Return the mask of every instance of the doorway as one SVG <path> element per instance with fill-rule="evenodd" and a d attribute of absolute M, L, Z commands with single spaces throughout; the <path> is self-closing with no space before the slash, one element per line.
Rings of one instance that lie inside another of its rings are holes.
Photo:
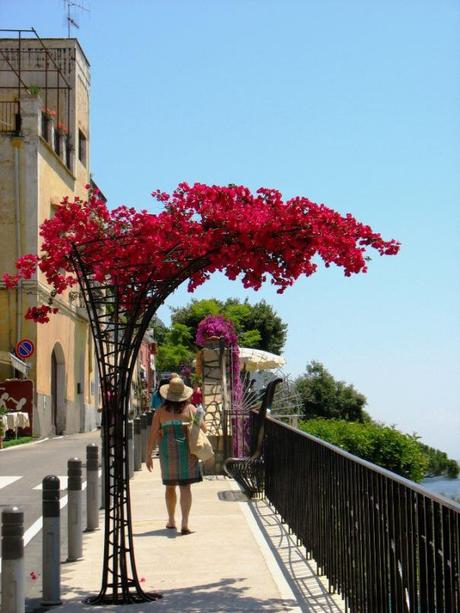
<path fill-rule="evenodd" d="M 53 349 L 51 357 L 51 425 L 56 435 L 63 435 L 66 424 L 65 397 L 65 362 L 63 350 L 60 344 L 56 343 Z"/>

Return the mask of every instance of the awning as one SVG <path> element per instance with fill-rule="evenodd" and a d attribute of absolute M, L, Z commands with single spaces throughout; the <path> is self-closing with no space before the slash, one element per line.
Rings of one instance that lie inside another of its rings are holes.
<path fill-rule="evenodd" d="M 0 352 L 0 362 L 6 364 L 13 366 L 17 370 L 23 374 L 27 376 L 28 372 L 31 367 L 31 365 L 24 362 L 17 357 L 13 354 L 9 352 Z"/>
<path fill-rule="evenodd" d="M 262 350 L 251 348 L 241 348 L 240 346 L 239 351 L 240 366 L 248 371 L 269 370 L 279 368 L 286 363 L 285 359 L 281 356 Z"/>

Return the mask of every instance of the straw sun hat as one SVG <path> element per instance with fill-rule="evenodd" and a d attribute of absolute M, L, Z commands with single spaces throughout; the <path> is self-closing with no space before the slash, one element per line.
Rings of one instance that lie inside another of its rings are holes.
<path fill-rule="evenodd" d="M 178 376 L 177 376 L 170 379 L 169 384 L 162 385 L 159 390 L 160 395 L 165 399 L 175 402 L 179 402 L 184 401 L 191 397 L 193 393 L 193 389 L 185 385 L 182 379 Z"/>

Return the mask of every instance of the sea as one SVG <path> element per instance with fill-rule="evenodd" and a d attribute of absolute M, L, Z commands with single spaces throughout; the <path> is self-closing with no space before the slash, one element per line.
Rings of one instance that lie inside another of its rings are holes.
<path fill-rule="evenodd" d="M 453 479 L 449 479 L 445 477 L 431 477 L 423 480 L 420 484 L 427 489 L 432 492 L 453 500 L 460 505 L 460 478 Z"/>

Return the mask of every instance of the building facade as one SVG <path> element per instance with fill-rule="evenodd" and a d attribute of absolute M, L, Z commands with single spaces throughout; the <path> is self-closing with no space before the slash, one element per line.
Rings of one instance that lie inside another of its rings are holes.
<path fill-rule="evenodd" d="M 19 32 L 17 38 L 0 38 L 0 272 L 15 273 L 15 261 L 21 255 L 38 252 L 40 246 L 39 227 L 44 220 L 52 216 L 64 196 L 86 198 L 85 185 L 90 182 L 89 134 L 89 99 L 90 77 L 89 63 L 76 39 L 40 39 L 36 36 L 28 38 Z M 98 384 L 94 350 L 87 317 L 77 291 L 54 298 L 60 312 L 47 324 L 37 324 L 23 318 L 28 307 L 46 302 L 50 295 L 50 290 L 42 273 L 38 271 L 32 279 L 21 283 L 17 289 L 9 290 L 0 284 L 0 380 L 24 376 L 32 380 L 34 388 L 33 433 L 40 436 L 75 433 L 92 429 L 97 424 Z M 33 341 L 36 351 L 25 366 L 15 355 L 15 345 L 24 337 Z"/>

